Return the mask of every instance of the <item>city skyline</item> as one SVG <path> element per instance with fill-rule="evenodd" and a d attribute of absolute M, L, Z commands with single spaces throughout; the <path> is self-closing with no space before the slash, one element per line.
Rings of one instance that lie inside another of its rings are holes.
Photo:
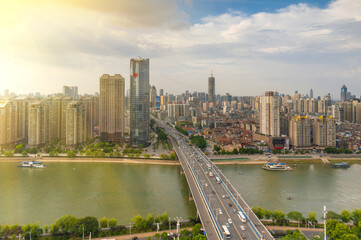
<path fill-rule="evenodd" d="M 358 84 L 361 66 L 358 57 L 361 49 L 359 43 L 361 14 L 356 10 L 361 8 L 360 2 L 348 0 L 326 1 L 289 1 L 290 5 L 277 3 L 273 5 L 268 4 L 244 3 L 240 1 L 219 2 L 215 1 L 138 1 L 134 3 L 125 0 L 120 3 L 109 1 L 100 4 L 96 1 L 90 1 L 83 5 L 80 1 L 53 1 L 46 4 L 42 1 L 19 1 L 4 4 L 4 13 L 0 20 L 0 51 L 0 63 L 3 67 L 0 77 L 6 80 L 0 90 L 8 89 L 19 94 L 31 92 L 51 93 L 59 91 L 63 85 L 78 86 L 80 94 L 97 92 L 98 79 L 104 73 L 121 73 L 126 79 L 125 89 L 129 88 L 128 62 L 131 57 L 140 56 L 152 59 L 151 83 L 157 87 L 176 94 L 186 90 L 207 92 L 207 78 L 212 69 L 217 80 L 224 84 L 218 85 L 216 94 L 229 93 L 236 96 L 253 95 L 262 95 L 264 91 L 269 90 L 292 94 L 296 89 L 306 94 L 312 88 L 315 92 L 314 96 L 323 96 L 330 92 L 334 99 L 339 99 L 339 89 L 344 83 L 354 94 L 359 95 L 361 89 Z"/>

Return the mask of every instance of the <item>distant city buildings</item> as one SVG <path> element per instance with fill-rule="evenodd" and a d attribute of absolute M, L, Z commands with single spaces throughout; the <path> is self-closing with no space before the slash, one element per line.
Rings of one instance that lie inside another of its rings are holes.
<path fill-rule="evenodd" d="M 190 120 L 191 115 L 190 106 L 189 104 L 179 104 L 173 103 L 175 104 L 168 104 L 168 117 L 176 121 L 183 121 Z"/>
<path fill-rule="evenodd" d="M 149 59 L 143 59 L 131 59 L 130 62 L 130 141 L 132 145 L 141 145 L 145 146 L 149 145 L 149 125 L 150 121 L 149 82 Z"/>
<path fill-rule="evenodd" d="M 73 97 L 71 98 L 77 99 L 78 97 L 78 87 L 76 86 L 63 86 L 63 91 L 62 91 L 64 96 L 69 97 Z"/>
<path fill-rule="evenodd" d="M 110 142 L 119 142 L 123 140 L 124 132 L 124 96 L 125 90 L 124 88 L 125 80 L 120 74 L 116 74 L 113 76 L 107 75 L 109 74 L 104 74 L 100 79 L 100 86 L 99 109 L 100 136 L 101 141 Z"/>

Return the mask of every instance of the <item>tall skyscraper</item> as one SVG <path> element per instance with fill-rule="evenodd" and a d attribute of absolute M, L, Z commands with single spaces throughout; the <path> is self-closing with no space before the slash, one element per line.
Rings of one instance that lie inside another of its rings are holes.
<path fill-rule="evenodd" d="M 109 74 L 104 74 L 100 79 L 100 87 L 99 110 L 99 114 L 100 136 L 101 141 L 112 142 L 118 142 L 122 140 L 124 135 L 124 82 L 124 78 L 120 74 L 116 74 L 113 76 L 107 75 Z"/>
<path fill-rule="evenodd" d="M 265 93 L 265 96 L 260 96 L 260 132 L 263 134 L 273 136 L 280 136 L 280 96 L 274 96 L 274 92 L 273 91 L 269 91 Z"/>
<path fill-rule="evenodd" d="M 349 100 L 347 98 L 347 88 L 344 84 L 341 89 L 341 102 Z"/>
<path fill-rule="evenodd" d="M 310 89 L 310 97 L 312 100 L 313 96 L 313 89 Z"/>
<path fill-rule="evenodd" d="M 215 100 L 215 78 L 212 73 L 211 75 L 208 79 L 208 102 L 214 102 Z"/>
<path fill-rule="evenodd" d="M 159 91 L 159 95 L 162 96 L 164 95 L 164 89 L 160 89 Z"/>
<path fill-rule="evenodd" d="M 149 96 L 149 59 L 143 59 L 131 59 L 130 62 L 130 141 L 132 145 L 141 145 L 145 146 L 149 145 L 149 134 L 150 114 L 149 107 L 150 109 Z"/>

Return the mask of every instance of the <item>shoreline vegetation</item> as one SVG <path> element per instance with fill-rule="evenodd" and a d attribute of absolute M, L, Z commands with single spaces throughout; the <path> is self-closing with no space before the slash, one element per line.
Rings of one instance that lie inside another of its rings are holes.
<path fill-rule="evenodd" d="M 131 219 L 131 225 L 125 225 L 119 224 L 115 218 L 108 218 L 104 217 L 100 219 L 90 216 L 79 218 L 68 214 L 60 218 L 56 219 L 54 223 L 50 225 L 44 225 L 41 227 L 39 222 L 22 225 L 0 225 L 0 239 L 16 239 L 20 236 L 24 239 L 63 239 L 73 239 L 73 240 L 91 237 L 100 238 L 115 236 L 125 236 L 131 233 L 134 237 L 138 234 L 148 233 L 158 231 L 160 233 L 154 233 L 154 237 L 148 237 L 148 239 L 168 239 L 168 232 L 174 232 L 174 229 L 177 229 L 177 222 L 175 219 L 171 219 L 165 211 L 163 214 L 156 214 L 158 215 L 149 214 L 144 218 L 138 214 Z M 202 233 L 200 221 L 198 217 L 189 217 L 187 220 L 181 223 L 182 227 L 180 234 L 182 239 L 193 240 L 206 240 L 206 237 Z M 135 239 L 139 238 L 131 238 Z"/>
<path fill-rule="evenodd" d="M 272 210 L 264 209 L 259 206 L 255 207 L 253 205 L 252 210 L 259 219 L 267 226 L 276 226 L 293 227 L 294 229 L 302 227 L 307 228 L 321 229 L 324 228 L 323 217 L 321 213 L 318 217 L 315 211 L 309 211 L 306 217 L 301 212 L 295 211 L 288 212 L 287 214 L 281 210 Z M 329 239 L 336 240 L 354 240 L 361 239 L 361 209 L 356 209 L 349 211 L 345 209 L 338 213 L 328 210 L 327 215 L 327 235 Z M 288 229 L 285 237 L 281 238 L 283 240 L 306 240 L 308 239 L 297 230 L 292 231 Z M 321 239 L 317 237 L 312 237 L 311 240 Z M 323 235 L 323 233 L 319 235 Z"/>
<path fill-rule="evenodd" d="M 104 217 L 100 219 L 90 216 L 79 218 L 68 214 L 56 220 L 53 224 L 40 226 L 39 222 L 22 225 L 0 225 L 0 239 L 16 239 L 19 235 L 26 239 L 30 239 L 30 232 L 33 239 L 81 239 L 82 235 L 95 237 L 101 238 L 115 236 L 124 236 L 130 234 L 130 226 L 119 224 L 115 218 L 108 218 Z M 307 240 L 297 229 L 303 229 L 312 228 L 322 236 L 323 222 L 322 216 L 317 216 L 316 212 L 311 211 L 305 216 L 301 213 L 297 211 L 293 211 L 286 213 L 282 210 L 267 210 L 259 206 L 250 208 L 267 228 L 272 228 L 285 231 L 282 233 L 273 233 L 278 237 L 284 240 L 288 239 Z M 361 209 L 354 209 L 353 211 L 343 210 L 339 213 L 328 211 L 327 216 L 327 235 L 334 240 L 348 239 L 353 240 L 361 239 Z M 167 212 L 158 215 L 148 214 L 145 218 L 138 214 L 131 218 L 132 236 L 148 233 L 148 239 L 173 239 L 167 234 L 177 228 L 177 220 L 169 217 Z M 181 222 L 182 228 L 180 232 L 181 239 L 192 240 L 207 240 L 202 231 L 199 217 L 189 217 L 187 221 Z M 312 240 L 319 239 L 318 237 L 311 237 Z"/>

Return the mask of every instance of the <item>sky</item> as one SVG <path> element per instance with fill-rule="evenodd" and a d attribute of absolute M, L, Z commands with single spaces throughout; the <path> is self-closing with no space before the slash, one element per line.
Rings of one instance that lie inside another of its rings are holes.
<path fill-rule="evenodd" d="M 336 99 L 340 98 L 340 88 L 344 83 L 355 96 L 361 96 L 361 1 L 357 0 L 206 0 L 41 0 L 0 0 L 0 93 L 6 89 L 19 94 L 38 92 L 45 94 L 61 92 L 63 85 L 78 86 L 80 93 L 94 93 L 99 91 L 99 79 L 102 74 L 113 74 L 120 73 L 126 80 L 126 87 L 129 87 L 129 60 L 136 57 L 150 58 L 150 83 L 166 92 L 178 94 L 185 91 L 207 91 L 208 76 L 213 73 L 216 79 L 216 94 L 229 94 L 236 96 L 262 95 L 265 91 L 273 90 L 292 95 L 295 90 L 305 94 L 312 88 L 315 96 L 323 96 L 329 93 Z"/>

